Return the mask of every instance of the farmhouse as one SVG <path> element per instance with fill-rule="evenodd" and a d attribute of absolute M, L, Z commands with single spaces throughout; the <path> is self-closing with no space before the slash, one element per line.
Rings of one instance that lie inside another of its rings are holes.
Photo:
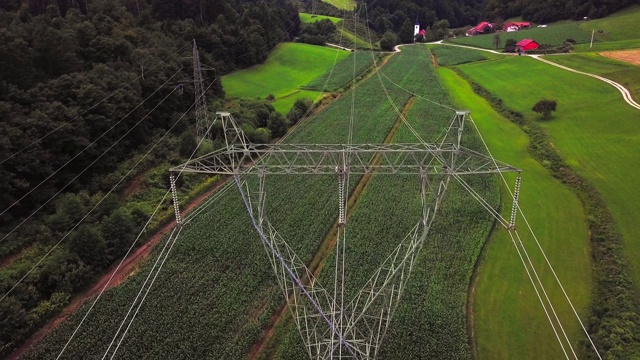
<path fill-rule="evenodd" d="M 532 26 L 530 22 L 508 22 L 503 24 L 503 28 L 502 29 L 507 32 L 520 31 L 518 30 L 528 29 Z"/>
<path fill-rule="evenodd" d="M 533 50 L 539 48 L 539 44 L 535 41 L 531 39 L 524 39 L 522 40 L 516 44 L 516 50 L 519 51 L 526 51 Z"/>
<path fill-rule="evenodd" d="M 497 27 L 496 25 L 488 22 L 481 22 L 476 26 L 468 30 L 466 33 L 467 36 L 470 36 L 489 33 L 494 32 Z"/>

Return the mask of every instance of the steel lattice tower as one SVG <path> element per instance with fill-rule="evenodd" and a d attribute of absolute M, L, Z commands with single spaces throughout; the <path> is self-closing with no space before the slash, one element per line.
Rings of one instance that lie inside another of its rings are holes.
<path fill-rule="evenodd" d="M 196 42 L 194 38 L 193 43 L 193 57 L 194 79 L 195 108 L 196 120 L 196 133 L 199 138 L 205 137 L 207 132 L 208 126 L 207 120 L 208 116 L 206 98 L 203 81 L 201 64 Z"/>
<path fill-rule="evenodd" d="M 239 126 L 228 112 L 218 112 L 215 121 L 222 125 L 226 147 L 171 169 L 171 171 L 227 175 L 233 177 L 255 229 L 258 233 L 306 348 L 307 353 L 311 359 L 331 359 L 335 358 L 366 359 L 376 358 L 392 317 L 411 274 L 415 260 L 425 241 L 432 223 L 444 198 L 450 180 L 455 179 L 474 195 L 464 180 L 467 176 L 516 172 L 518 186 L 520 181 L 520 170 L 485 155 L 460 146 L 467 111 L 457 111 L 450 124 L 442 141 L 438 143 L 390 144 L 250 144 Z M 345 175 L 377 174 L 414 176 L 420 179 L 421 215 L 407 235 L 398 241 L 396 246 L 356 295 L 349 299 L 345 297 L 345 270 L 343 266 L 346 254 L 347 201 Z M 335 288 L 328 292 L 293 250 L 269 220 L 265 210 L 266 199 L 265 178 L 269 175 L 335 175 L 338 185 L 338 240 L 335 253 Z M 517 211 L 517 194 L 512 211 Z M 514 212 L 509 227 L 515 226 Z"/>

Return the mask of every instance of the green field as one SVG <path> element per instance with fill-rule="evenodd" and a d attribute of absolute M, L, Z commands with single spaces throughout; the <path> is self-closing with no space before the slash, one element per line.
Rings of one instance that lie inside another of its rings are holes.
<path fill-rule="evenodd" d="M 602 76 L 615 81 L 623 85 L 631 92 L 633 97 L 637 102 L 640 101 L 640 67 L 632 64 L 613 59 L 594 53 L 586 54 L 573 54 L 566 56 L 547 56 L 545 59 L 577 70 Z"/>
<path fill-rule="evenodd" d="M 343 20 L 340 18 L 322 15 L 313 15 L 308 13 L 304 13 L 300 12 L 300 18 L 302 23 L 314 23 L 318 21 L 325 20 L 330 20 L 335 24 Z"/>
<path fill-rule="evenodd" d="M 342 43 L 345 47 L 363 49 L 371 49 L 372 46 L 367 40 L 363 39 L 363 34 L 359 34 L 359 36 L 357 36 L 352 32 L 346 29 L 337 29 L 341 34 L 343 38 Z M 376 49 L 377 48 L 376 44 L 373 44 L 373 48 Z"/>
<path fill-rule="evenodd" d="M 626 104 L 617 90 L 601 81 L 553 67 L 530 58 L 509 57 L 503 60 L 474 65 L 466 65 L 461 67 L 466 74 L 502 99 L 507 106 L 521 112 L 530 119 L 539 119 L 538 115 L 531 111 L 532 105 L 541 98 L 558 99 L 559 109 L 551 120 L 540 122 L 556 149 L 567 163 L 580 175 L 591 183 L 602 196 L 615 221 L 615 226 L 622 235 L 624 247 L 622 251 L 630 267 L 630 273 L 637 292 L 640 281 L 640 225 L 637 220 L 637 215 L 640 211 L 640 199 L 635 190 L 640 186 L 640 170 L 631 165 L 640 162 L 640 128 L 637 123 L 639 112 Z"/>
<path fill-rule="evenodd" d="M 425 247 L 414 264 L 414 273 L 389 329 L 380 357 L 384 359 L 438 358 L 470 358 L 471 352 L 468 343 L 465 309 L 468 286 L 475 262 L 492 223 L 490 218 L 464 190 L 451 183 L 446 205 L 441 210 Z M 384 240 L 402 237 L 418 216 L 415 205 L 417 186 L 416 180 L 379 176 L 374 176 L 349 217 L 350 245 L 360 251 L 348 263 L 347 268 L 356 273 L 369 273 L 389 249 L 392 242 Z M 449 96 L 442 86 L 429 60 L 427 47 L 404 47 L 402 52 L 393 56 L 382 70 L 385 74 L 412 92 L 450 106 Z M 407 114 L 407 118 L 426 141 L 435 141 L 445 124 L 452 117 L 452 111 L 416 98 Z M 358 87 L 359 98 L 365 94 L 370 104 L 382 104 L 384 112 L 379 112 L 377 105 L 369 110 L 356 108 L 373 121 L 379 117 L 394 121 L 396 114 L 387 107 L 386 99 L 375 76 Z M 290 334 L 279 344 L 275 358 L 295 359 L 304 357 L 303 347 L 291 322 L 283 332 Z M 497 186 L 493 178 L 480 177 L 472 181 L 491 203 L 497 204 Z M 408 99 L 407 93 L 384 81 L 399 107 Z M 393 141 L 400 142 L 416 142 L 415 138 L 406 127 L 401 127 Z M 333 105 L 326 115 L 334 116 L 332 109 L 348 111 L 349 99 Z M 478 139 L 471 134 L 465 134 L 465 146 L 479 149 Z M 395 219 L 392 227 L 384 226 L 389 219 Z M 352 280 L 351 284 L 361 284 L 361 278 Z M 328 264 L 334 260 L 330 256 Z M 451 226 L 453 220 L 457 226 Z"/>
<path fill-rule="evenodd" d="M 356 6 L 356 1 L 354 0 L 321 0 L 324 2 L 334 6 L 338 8 L 338 9 L 353 10 Z"/>
<path fill-rule="evenodd" d="M 374 59 L 377 55 L 370 52 L 362 51 L 354 52 L 346 58 L 337 63 L 336 66 L 328 70 L 323 74 L 313 80 L 302 88 L 318 91 L 335 91 L 352 83 L 354 76 L 357 78 L 373 65 Z"/>
<path fill-rule="evenodd" d="M 589 43 L 591 36 L 590 32 L 580 27 L 580 23 L 576 22 L 567 22 L 550 25 L 545 28 L 533 28 L 516 32 L 506 33 L 500 33 L 503 48 L 507 39 L 514 39 L 517 41 L 527 38 L 533 39 L 540 44 L 547 44 L 556 46 L 564 44 L 566 40 L 570 38 L 575 40 L 578 44 Z M 447 41 L 455 43 L 483 48 L 490 49 L 495 49 L 494 40 L 494 34 L 481 35 L 466 37 L 455 38 Z"/>
<path fill-rule="evenodd" d="M 270 55 L 265 64 L 231 74 L 223 77 L 222 83 L 227 96 L 233 98 L 265 98 L 270 94 L 275 96 L 276 100 L 273 105 L 277 108 L 288 111 L 287 105 L 294 103 L 289 100 L 299 91 L 299 87 L 307 84 L 312 80 L 321 75 L 339 61 L 349 56 L 348 52 L 329 48 L 297 43 L 282 43 Z"/>
<path fill-rule="evenodd" d="M 517 126 L 497 113 L 485 100 L 473 92 L 469 84 L 450 69 L 440 68 L 438 72 L 459 107 L 471 110 L 471 114 L 494 157 L 523 169 L 523 183 L 520 200 L 520 205 L 540 240 L 541 244 L 575 305 L 584 319 L 590 302 L 592 286 L 590 256 L 590 247 L 584 215 L 579 200 L 573 192 L 551 176 L 548 171 L 533 159 L 527 150 L 528 138 Z M 510 238 L 504 228 L 493 233 L 484 253 L 475 288 L 474 319 L 478 359 L 550 359 L 562 357 L 562 352 L 540 305 Z M 578 324 L 537 248 L 520 218 L 519 231 L 536 267 L 541 274 L 543 281 L 571 339 L 577 344 L 583 336 Z M 506 217 L 511 207 L 509 195 L 503 186 L 503 213 Z M 507 182 L 513 188 L 513 176 Z"/>
<path fill-rule="evenodd" d="M 498 55 L 483 51 L 451 46 L 431 46 L 430 48 L 432 53 L 436 58 L 438 64 L 444 66 L 452 66 L 472 62 L 485 60 L 498 57 Z"/>

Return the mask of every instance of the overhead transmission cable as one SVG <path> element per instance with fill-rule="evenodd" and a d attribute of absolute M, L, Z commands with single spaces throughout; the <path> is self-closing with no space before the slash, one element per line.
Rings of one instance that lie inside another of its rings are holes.
<path fill-rule="evenodd" d="M 30 270 L 6 293 L 0 298 L 0 302 L 7 296 L 38 266 L 63 242 L 87 217 L 105 200 L 107 196 L 111 194 L 135 169 L 155 148 L 163 140 L 182 118 L 182 116 L 138 161 L 134 165 L 91 209 L 48 251 L 36 264 L 32 266 Z M 170 94 L 175 91 L 177 87 L 174 87 Z"/>
<path fill-rule="evenodd" d="M 109 128 L 56 170 L 38 184 L 29 190 L 29 191 L 0 213 L 2 215 L 25 198 L 55 175 L 107 134 L 117 126 L 136 110 L 146 102 L 161 89 L 174 77 L 180 73 L 182 68 L 175 73 L 139 104 Z M 178 88 L 174 87 L 172 91 L 166 96 L 149 112 L 114 143 L 99 155 L 92 163 L 87 166 L 69 182 L 65 186 L 60 189 L 44 203 L 23 220 L 8 233 L 3 236 L 0 242 L 4 241 L 5 239 L 39 211 L 72 183 L 87 170 L 92 166 L 125 137 L 138 125 L 154 111 Z"/>
<path fill-rule="evenodd" d="M 560 287 L 564 295 L 580 325 L 584 333 L 588 339 L 593 349 L 600 360 L 603 360 L 599 352 L 585 326 L 574 306 L 559 278 L 540 243 L 525 215 L 521 207 L 518 207 L 518 211 L 527 226 L 527 227 L 544 258 L 546 263 L 549 267 L 556 281 Z M 495 166 L 499 167 L 478 127 L 472 117 L 469 117 L 470 122 L 472 123 L 490 157 L 493 161 Z M 502 180 L 511 197 L 513 197 L 514 193 L 510 188 L 504 176 L 500 174 Z"/>
<path fill-rule="evenodd" d="M 153 285 L 156 279 L 160 273 L 164 264 L 177 240 L 182 229 L 182 227 L 178 227 L 177 232 L 175 227 L 173 231 L 155 262 L 128 310 L 125 316 L 105 352 L 102 359 L 106 358 L 114 343 L 120 334 L 120 332 L 130 315 L 137 302 L 138 305 L 115 348 L 111 357 L 112 359 L 114 357 L 137 315 Z M 205 140 L 207 136 L 202 136 L 199 141 L 196 147 L 192 152 L 187 162 L 193 158 L 202 144 Z M 181 177 L 185 167 L 183 166 L 176 177 L 176 181 Z M 148 287 L 146 286 L 156 267 L 158 268 Z M 213 121 L 207 129 L 205 134 L 210 132 L 213 125 Z M 146 291 L 139 303 L 138 300 L 145 288 L 146 287 Z M 184 116 L 190 110 L 188 110 L 182 115 Z M 162 262 L 158 261 L 162 258 Z M 175 232 L 175 238 L 173 235 Z M 171 245 L 167 248 L 170 243 Z"/>
<path fill-rule="evenodd" d="M 38 143 L 59 130 L 98 106 L 109 99 L 119 92 L 133 84 L 142 78 L 142 74 L 136 78 L 128 83 L 115 90 L 110 94 L 87 109 L 69 120 L 58 126 L 41 137 L 37 139 L 32 142 L 9 156 L 1 161 L 0 160 L 0 165 L 7 161 L 23 152 L 34 145 Z M 168 60 L 168 57 L 163 59 L 157 64 L 151 67 L 148 71 L 151 71 L 163 64 Z M 169 56 L 173 57 L 177 53 L 181 52 L 181 51 L 190 44 L 186 44 L 186 45 L 169 55 Z"/>
<path fill-rule="evenodd" d="M 183 119 L 186 115 L 195 105 L 195 101 L 191 105 L 169 129 L 165 133 L 143 156 L 121 179 L 111 190 L 112 191 L 143 161 L 166 137 Z M 124 260 L 127 256 L 126 254 L 107 282 L 103 287 L 101 291 L 88 310 L 62 349 L 57 358 L 59 358 L 65 350 L 83 324 L 86 318 L 92 310 L 97 302 L 100 298 Z M 170 191 L 167 191 L 151 216 L 138 236 L 139 238 L 154 215 L 158 208 L 164 201 Z M 137 241 L 139 239 L 136 239 L 129 249 L 128 255 Z M 208 90 L 216 80 L 214 80 L 204 91 Z M 101 201 L 107 196 L 105 195 Z M 196 153 L 194 152 L 191 156 Z"/>
<path fill-rule="evenodd" d="M 421 143 L 425 144 L 425 142 L 422 138 L 408 122 L 402 113 L 395 104 L 381 78 L 379 73 L 382 71 L 378 71 L 378 77 L 385 93 L 389 101 L 394 109 L 398 114 L 402 120 L 407 126 L 412 133 L 416 136 Z M 556 330 L 552 320 L 549 315 L 542 299 L 539 294 L 538 290 L 527 268 L 521 255 L 520 255 L 523 263 L 532 283 L 540 301 L 540 302 L 544 309 L 548 319 L 556 335 L 558 341 L 561 346 L 565 356 L 569 359 L 568 355 L 564 347 L 559 335 Z M 433 103 L 447 108 L 451 110 L 456 110 L 451 108 L 430 100 L 428 99 L 423 99 Z M 366 3 L 365 5 L 365 12 L 368 20 L 368 13 L 366 10 Z M 369 41 L 371 44 L 371 38 L 369 32 Z M 494 158 L 492 156 L 492 159 L 497 166 Z M 512 239 L 515 246 L 515 240 Z M 559 322 L 559 324 L 562 329 L 562 325 Z M 509 236 L 513 236 L 511 232 Z M 519 255 L 520 253 L 519 249 L 518 251 Z M 571 346 L 570 342 L 568 346 Z"/>

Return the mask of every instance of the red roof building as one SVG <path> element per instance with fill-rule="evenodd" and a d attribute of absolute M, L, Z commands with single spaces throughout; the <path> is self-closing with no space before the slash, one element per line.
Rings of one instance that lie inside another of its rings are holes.
<path fill-rule="evenodd" d="M 477 25 L 477 26 L 472 28 L 468 30 L 466 34 L 467 36 L 471 36 L 481 34 L 492 32 L 494 28 L 493 24 L 492 24 L 488 22 L 482 22 Z"/>
<path fill-rule="evenodd" d="M 522 40 L 516 44 L 516 49 L 519 49 L 523 51 L 527 51 L 539 48 L 539 44 L 533 40 L 531 39 L 524 39 Z"/>
<path fill-rule="evenodd" d="M 517 27 L 519 30 L 531 28 L 531 23 L 529 22 L 508 22 L 503 24 L 503 29 L 504 31 L 508 31 L 511 28 Z"/>

